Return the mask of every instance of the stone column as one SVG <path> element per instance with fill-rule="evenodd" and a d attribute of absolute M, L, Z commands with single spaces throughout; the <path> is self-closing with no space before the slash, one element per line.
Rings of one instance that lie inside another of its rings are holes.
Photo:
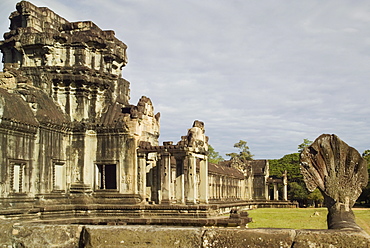
<path fill-rule="evenodd" d="M 72 95 L 72 96 L 71 95 L 70 85 L 68 85 L 64 88 L 65 94 L 64 93 L 65 99 L 65 111 L 67 115 L 71 116 L 71 102 L 70 104 L 71 99 L 74 93 Z M 71 91 L 73 92 L 74 92 L 75 91 Z"/>
<path fill-rule="evenodd" d="M 208 172 L 208 164 L 207 157 L 203 158 L 205 159 L 201 159 L 200 164 L 200 186 L 200 192 L 199 199 L 200 203 L 208 204 L 209 192 Z"/>
<path fill-rule="evenodd" d="M 223 178 L 224 177 L 220 176 L 220 181 L 219 179 L 220 184 L 219 191 L 219 199 L 222 200 L 223 198 L 223 193 L 224 187 L 223 183 L 224 185 Z"/>
<path fill-rule="evenodd" d="M 97 142 L 97 136 L 95 131 L 93 130 L 87 130 L 85 134 L 84 142 L 83 161 L 83 174 L 82 181 L 86 184 L 90 186 L 92 189 L 94 182 L 95 166 L 94 161 L 96 160 Z"/>
<path fill-rule="evenodd" d="M 269 183 L 267 182 L 265 182 L 265 200 L 270 200 L 270 196 Z"/>
<path fill-rule="evenodd" d="M 221 177 L 219 174 L 217 177 L 217 185 L 216 192 L 217 190 L 216 197 L 217 199 L 221 199 Z"/>
<path fill-rule="evenodd" d="M 246 183 L 247 181 L 245 177 L 240 183 L 240 199 L 243 200 L 247 200 L 247 185 Z"/>
<path fill-rule="evenodd" d="M 224 176 L 221 176 L 221 190 L 220 199 L 223 200 L 224 200 L 226 193 L 225 194 L 226 190 L 226 181 Z"/>
<path fill-rule="evenodd" d="M 169 204 L 171 199 L 171 154 L 167 152 L 164 152 L 162 155 L 162 164 L 161 162 L 162 169 L 161 171 L 163 180 L 161 190 L 162 188 L 162 198 L 161 203 L 164 204 Z"/>
<path fill-rule="evenodd" d="M 73 133 L 72 146 L 74 153 L 71 157 L 71 161 L 73 166 L 73 176 L 70 188 L 70 193 L 90 193 L 94 182 L 95 166 L 94 161 L 96 160 L 97 138 L 95 130 L 86 130 L 83 132 L 77 132 Z"/>
<path fill-rule="evenodd" d="M 288 200 L 288 197 L 287 190 L 288 192 L 287 188 L 287 184 L 284 184 L 283 187 L 283 200 L 286 201 Z"/>
<path fill-rule="evenodd" d="M 279 194 L 278 190 L 277 183 L 273 183 L 274 196 L 274 200 L 276 201 L 279 200 Z"/>
<path fill-rule="evenodd" d="M 187 204 L 196 204 L 197 193 L 197 189 L 196 170 L 196 157 L 193 156 L 193 154 L 189 154 L 187 155 L 188 161 L 187 179 L 186 188 L 186 194 Z"/>
<path fill-rule="evenodd" d="M 246 200 L 252 200 L 253 196 L 252 191 L 253 184 L 252 183 L 251 176 L 249 176 L 246 180 L 246 188 L 247 186 L 246 193 Z"/>
<path fill-rule="evenodd" d="M 175 186 L 176 198 L 176 202 L 179 204 L 185 204 L 184 183 L 185 178 L 184 171 L 184 157 L 180 157 L 182 158 L 176 158 L 176 175 Z"/>
<path fill-rule="evenodd" d="M 283 199 L 284 201 L 288 201 L 288 195 L 287 191 L 288 193 L 287 184 L 287 171 L 285 171 L 283 175 Z"/>
<path fill-rule="evenodd" d="M 137 157 L 138 159 L 138 192 L 144 203 L 146 200 L 146 167 L 147 155 L 144 153 L 138 153 Z"/>

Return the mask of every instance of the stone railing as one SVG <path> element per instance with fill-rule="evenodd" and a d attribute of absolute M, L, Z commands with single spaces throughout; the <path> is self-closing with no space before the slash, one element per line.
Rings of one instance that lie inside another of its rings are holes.
<path fill-rule="evenodd" d="M 364 247 L 370 247 L 370 239 L 369 235 L 362 231 L 326 230 L 305 230 L 283 229 L 262 229 L 228 228 L 188 227 L 152 226 L 133 226 L 129 225 L 123 226 L 78 225 L 13 224 L 9 223 L 0 226 L 0 241 L 1 247 L 97 247 L 159 247 L 164 248 L 185 247 L 189 248 L 196 247 L 212 248 L 225 247 L 292 247 L 297 248 L 302 247 L 354 247 L 359 248 Z"/>

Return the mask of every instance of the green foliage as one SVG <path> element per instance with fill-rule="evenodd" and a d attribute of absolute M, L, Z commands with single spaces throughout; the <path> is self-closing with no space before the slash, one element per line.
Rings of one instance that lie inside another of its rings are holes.
<path fill-rule="evenodd" d="M 298 153 L 301 153 L 305 147 L 311 146 L 310 145 L 314 142 L 307 139 L 304 139 L 303 144 L 302 142 L 299 146 L 298 144 Z"/>
<path fill-rule="evenodd" d="M 365 150 L 362 155 L 367 161 L 370 161 L 370 150 Z"/>
<path fill-rule="evenodd" d="M 253 160 L 253 156 L 249 150 L 249 148 L 246 141 L 240 140 L 239 142 L 234 144 L 234 148 L 235 148 L 239 149 L 239 153 L 229 153 L 225 155 L 233 158 L 237 157 L 238 158 L 241 160 Z"/>
<path fill-rule="evenodd" d="M 219 162 L 224 160 L 224 159 L 219 153 L 215 151 L 213 147 L 210 144 L 208 147 L 208 161 L 211 163 L 218 164 Z"/>
<path fill-rule="evenodd" d="M 296 182 L 291 182 L 289 185 L 288 195 L 290 200 L 297 201 L 300 203 L 304 203 L 302 204 L 299 205 L 303 205 L 306 201 L 308 197 L 308 192 L 305 186 L 302 185 Z"/>
<path fill-rule="evenodd" d="M 318 188 L 316 188 L 313 192 L 309 193 L 309 195 L 307 197 L 308 200 L 313 202 L 313 206 L 315 207 L 319 207 L 323 204 L 324 200 L 324 198 L 322 194 Z"/>
<path fill-rule="evenodd" d="M 270 170 L 270 176 L 281 177 L 285 170 L 287 171 L 288 179 L 288 196 L 289 200 L 298 201 L 299 205 L 302 206 L 307 205 L 307 202 L 309 193 L 304 183 L 303 176 L 300 171 L 299 157 L 299 153 L 291 153 L 293 154 L 288 154 L 279 159 L 269 160 Z"/>
<path fill-rule="evenodd" d="M 287 171 L 288 175 L 288 180 L 291 182 L 295 182 L 302 183 L 303 181 L 303 177 L 300 171 L 299 158 L 299 154 L 297 153 L 291 153 L 293 154 L 288 154 L 283 157 L 279 159 L 277 159 L 269 160 L 270 170 L 270 175 L 273 176 L 281 177 L 285 170 Z"/>

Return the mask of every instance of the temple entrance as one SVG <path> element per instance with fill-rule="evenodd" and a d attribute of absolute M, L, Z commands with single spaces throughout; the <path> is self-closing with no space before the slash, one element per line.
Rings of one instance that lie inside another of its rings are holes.
<path fill-rule="evenodd" d="M 97 164 L 97 168 L 96 183 L 97 189 L 103 190 L 110 189 L 117 189 L 117 175 L 116 164 Z"/>

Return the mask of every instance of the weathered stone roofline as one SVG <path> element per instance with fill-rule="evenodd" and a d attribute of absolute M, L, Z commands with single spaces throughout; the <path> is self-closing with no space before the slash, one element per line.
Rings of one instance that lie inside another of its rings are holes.
<path fill-rule="evenodd" d="M 84 31 L 93 31 L 97 33 L 97 35 L 94 40 L 95 42 L 103 44 L 107 41 L 113 41 L 118 45 L 127 48 L 127 46 L 121 41 L 116 38 L 114 30 L 101 30 L 96 24 L 91 21 L 84 21 L 70 22 L 65 19 L 46 7 L 38 7 L 27 1 L 22 1 L 16 4 L 17 11 L 12 12 L 9 18 L 11 21 L 10 27 L 11 31 L 4 34 L 5 40 L 10 39 L 19 32 L 15 31 L 20 28 L 24 29 L 24 33 L 42 32 L 46 32 L 53 34 L 60 32 L 70 32 L 74 33 Z M 71 42 L 74 43 L 76 42 L 91 41 L 88 36 L 74 36 Z M 63 36 L 59 38 L 68 38 Z"/>
<path fill-rule="evenodd" d="M 36 88 L 46 93 L 62 109 L 57 111 L 60 115 L 44 112 L 36 118 L 40 119 L 47 115 L 46 122 L 48 127 L 52 123 L 67 123 L 63 120 L 59 120 L 60 116 L 68 115 L 67 125 L 73 130 L 79 130 L 92 125 L 104 132 L 108 131 L 119 132 L 127 132 L 127 127 L 118 121 L 126 116 L 122 109 L 129 105 L 130 93 L 129 82 L 121 77 L 122 68 L 127 64 L 126 45 L 115 37 L 115 32 L 110 30 L 104 31 L 91 21 L 70 22 L 47 8 L 43 7 L 38 7 L 27 1 L 21 1 L 16 6 L 17 10 L 10 15 L 10 31 L 4 34 L 4 40 L 0 42 L 0 49 L 3 54 L 4 72 L 1 81 L 9 81 L 1 87 L 12 89 L 14 93 L 18 94 L 18 85 L 22 83 L 35 87 L 32 94 L 38 94 Z M 139 114 L 141 106 L 134 106 L 130 109 L 136 109 Z M 52 106 L 50 100 L 44 100 L 50 102 L 44 106 Z M 26 92 L 26 98 L 33 97 Z M 115 105 L 113 114 L 111 105 Z M 70 125 L 76 121 L 81 123 Z M 130 121 L 126 117 L 124 121 Z M 8 80 L 7 77 L 14 77 Z M 47 123 L 49 118 L 51 123 Z"/>
<path fill-rule="evenodd" d="M 30 85 L 24 85 L 20 88 L 7 90 L 0 87 L 0 100 L 1 104 L 0 127 L 3 128 L 31 133 L 36 133 L 38 127 L 49 128 L 57 128 L 64 131 L 70 130 L 70 122 L 67 117 L 58 106 L 54 104 L 50 98 L 42 91 Z"/>
<path fill-rule="evenodd" d="M 240 170 L 233 167 L 227 166 L 223 164 L 217 164 L 209 163 L 209 173 L 221 175 L 228 175 L 231 177 L 237 178 L 240 179 L 244 179 L 245 177 L 245 176 Z"/>
<path fill-rule="evenodd" d="M 152 146 L 150 142 L 142 141 L 139 144 L 138 152 L 148 153 L 155 152 L 168 152 L 166 151 L 176 154 L 176 153 L 189 152 L 194 152 L 202 154 L 207 154 L 207 152 L 205 149 L 201 148 L 200 149 L 196 147 L 189 146 L 186 141 L 182 140 L 175 145 L 174 145 L 172 141 L 167 142 L 163 142 L 162 146 L 158 145 L 158 146 L 153 145 Z"/>
<path fill-rule="evenodd" d="M 35 19 L 31 17 L 36 17 L 36 18 L 40 19 L 40 17 L 47 17 L 48 21 L 47 23 L 43 22 L 39 22 L 39 27 L 42 28 L 46 27 L 51 28 L 58 29 L 60 24 L 67 23 L 68 21 L 62 17 L 56 14 L 52 11 L 46 7 L 38 7 L 27 1 L 22 1 L 18 3 L 17 2 L 16 7 L 17 11 L 12 12 L 9 18 L 11 20 L 18 20 L 12 24 L 17 25 L 21 25 L 25 23 L 30 16 L 32 21 L 33 20 Z M 11 26 L 11 29 L 14 29 L 16 27 Z M 20 14 L 21 12 L 23 15 L 23 19 Z"/>
<path fill-rule="evenodd" d="M 84 74 L 94 78 L 95 82 L 100 78 L 106 78 L 113 80 L 120 78 L 122 68 L 126 65 L 128 60 L 126 53 L 127 45 L 115 37 L 114 31 L 110 30 L 104 31 L 91 21 L 87 21 L 69 22 L 52 11 L 44 7 L 38 7 L 26 1 L 22 1 L 17 4 L 17 10 L 10 15 L 10 31 L 4 34 L 4 40 L 0 42 L 0 48 L 4 55 L 4 71 L 8 68 L 7 64 L 12 64 L 12 67 L 16 69 L 21 68 L 28 75 L 33 73 L 32 68 L 39 70 L 58 74 L 62 71 L 72 74 Z"/>
<path fill-rule="evenodd" d="M 255 173 L 259 175 L 266 175 L 267 172 L 268 174 L 268 160 L 267 160 L 263 159 L 265 160 L 254 160 L 248 161 L 248 164 L 251 165 Z"/>

